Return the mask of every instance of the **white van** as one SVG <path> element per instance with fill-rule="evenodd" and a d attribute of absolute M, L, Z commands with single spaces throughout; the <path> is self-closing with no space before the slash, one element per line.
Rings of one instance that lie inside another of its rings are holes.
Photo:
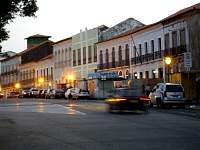
<path fill-rule="evenodd" d="M 174 105 L 178 105 L 182 107 L 185 107 L 185 100 L 184 89 L 181 84 L 171 83 L 159 83 L 155 86 L 154 86 L 149 96 L 150 99 L 152 104 L 157 104 L 158 107 L 165 107 L 167 105 L 169 106 Z"/>

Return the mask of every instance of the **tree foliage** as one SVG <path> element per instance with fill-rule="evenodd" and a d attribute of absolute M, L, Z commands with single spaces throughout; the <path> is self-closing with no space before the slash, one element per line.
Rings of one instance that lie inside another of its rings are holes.
<path fill-rule="evenodd" d="M 0 8 L 0 43 L 5 40 L 9 38 L 9 31 L 6 30 L 5 26 L 11 22 L 12 20 L 18 16 L 25 17 L 34 17 L 35 15 L 35 13 L 38 9 L 37 4 L 37 0 L 4 0 L 6 1 L 1 1 Z"/>

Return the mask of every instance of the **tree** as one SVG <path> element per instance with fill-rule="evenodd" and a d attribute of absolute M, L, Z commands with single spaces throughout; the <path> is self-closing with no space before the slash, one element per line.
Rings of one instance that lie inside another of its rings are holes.
<path fill-rule="evenodd" d="M 3 41 L 8 39 L 9 37 L 9 31 L 6 30 L 5 26 L 11 22 L 14 21 L 12 20 L 18 16 L 25 17 L 35 17 L 35 13 L 38 9 L 37 4 L 37 0 L 4 0 L 6 1 L 2 1 L 0 5 L 0 44 Z"/>

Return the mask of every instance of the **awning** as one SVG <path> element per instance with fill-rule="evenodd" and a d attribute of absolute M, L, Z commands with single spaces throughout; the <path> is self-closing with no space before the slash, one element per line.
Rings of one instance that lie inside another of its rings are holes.
<path fill-rule="evenodd" d="M 98 79 L 104 81 L 104 80 L 111 81 L 118 81 L 125 80 L 125 78 L 119 76 L 118 73 L 114 72 L 94 72 L 96 73 L 92 73 L 88 74 L 88 79 Z"/>

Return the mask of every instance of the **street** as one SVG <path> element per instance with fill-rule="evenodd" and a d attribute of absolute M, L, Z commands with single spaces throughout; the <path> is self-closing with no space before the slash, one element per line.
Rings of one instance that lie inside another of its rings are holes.
<path fill-rule="evenodd" d="M 106 110 L 106 106 L 103 102 L 93 101 L 81 101 L 70 104 L 65 100 L 54 100 L 32 99 L 11 99 L 9 100 L 4 100 L 0 102 L 0 150 L 80 150 L 129 150 L 134 149 L 151 150 L 156 149 L 169 150 L 189 150 L 199 150 L 200 142 L 200 120 L 198 116 L 192 116 L 193 112 L 188 112 L 180 109 L 162 110 L 155 108 L 151 108 L 149 112 L 129 112 L 117 114 L 109 114 Z"/>

